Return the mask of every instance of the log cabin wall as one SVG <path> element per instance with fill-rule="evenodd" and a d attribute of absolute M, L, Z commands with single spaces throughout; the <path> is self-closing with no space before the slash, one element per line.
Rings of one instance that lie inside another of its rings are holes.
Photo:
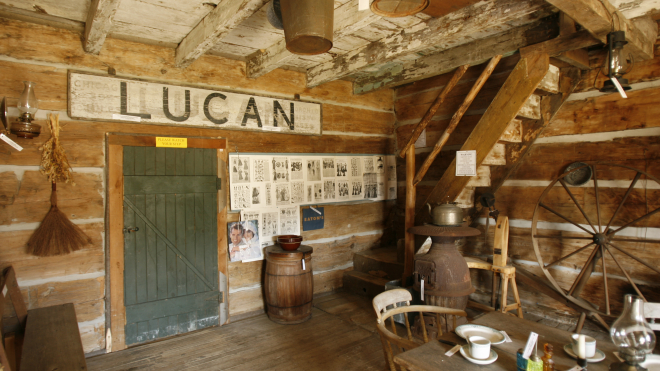
<path fill-rule="evenodd" d="M 510 219 L 509 256 L 514 264 L 545 279 L 538 265 L 531 238 L 532 215 L 541 194 L 553 179 L 560 175 L 566 166 L 576 161 L 601 161 L 630 166 L 660 178 L 660 51 L 656 40 L 655 59 L 636 63 L 634 69 L 626 76 L 634 89 L 628 92 L 628 99 L 623 99 L 616 93 L 606 95 L 598 92 L 592 85 L 601 86 L 605 78 L 597 72 L 605 59 L 602 50 L 590 50 L 591 71 L 584 71 L 579 86 L 524 157 L 520 159 L 520 148 L 507 145 L 506 164 L 520 160 L 520 166 L 496 193 L 496 208 Z M 445 74 L 396 89 L 397 143 L 399 149 L 405 144 L 415 124 L 419 121 L 452 74 Z M 441 154 L 417 189 L 417 208 L 443 173 L 489 102 L 482 92 L 472 105 L 450 139 L 446 150 Z M 600 199 L 605 225 L 619 204 L 635 173 L 609 170 L 604 167 L 598 173 L 601 188 Z M 613 225 L 621 225 L 660 207 L 660 190 L 657 185 L 639 181 Z M 559 316 L 566 314 L 565 321 L 575 322 L 575 311 L 534 290 L 519 285 L 521 298 L 526 311 Z M 660 301 L 656 273 L 619 254 L 618 259 L 636 281 L 640 289 L 649 301 Z M 613 312 L 619 313 L 622 295 L 635 292 L 609 255 L 606 266 Z M 458 92 L 464 90 L 458 85 L 439 111 L 426 134 L 427 147 L 433 145 L 461 100 Z M 553 189 L 546 204 L 556 210 L 560 210 L 580 223 L 587 223 L 560 185 Z M 460 249 L 464 254 L 486 258 L 492 255 L 494 222 L 491 218 L 486 245 L 483 236 L 472 238 Z M 575 279 L 588 254 L 582 253 L 559 264 L 561 282 L 567 289 Z M 605 305 L 600 262 L 582 295 L 603 309 Z M 478 288 L 472 299 L 485 303 L 490 303 L 491 273 L 472 271 L 472 282 Z M 623 247 L 655 266 L 660 265 L 660 258 L 653 244 L 622 243 Z M 660 235 L 660 216 L 656 214 L 631 230 L 636 236 L 657 240 Z M 581 206 L 595 216 L 595 195 L 592 184 L 571 188 Z M 548 212 L 541 217 L 545 234 L 569 234 L 570 224 Z M 402 218 L 405 199 L 405 159 L 397 162 L 399 179 L 397 214 Z M 558 244 L 544 241 L 542 252 L 545 264 L 566 255 Z M 485 231 L 485 212 L 475 218 L 473 225 Z M 427 148 L 417 148 L 416 167 L 426 158 Z M 572 241 L 574 248 L 583 246 L 588 242 Z M 489 189 L 477 187 L 477 195 Z M 496 168 L 490 172 L 494 179 L 498 175 Z M 529 121 L 522 118 L 524 131 Z M 403 231 L 400 227 L 397 236 L 402 239 Z M 494 95 L 498 87 L 491 86 Z M 495 73 L 491 80 L 498 81 Z M 510 303 L 513 298 L 510 290 Z"/>
<path fill-rule="evenodd" d="M 245 63 L 210 55 L 203 56 L 186 69 L 174 68 L 174 49 L 108 38 L 99 56 L 83 53 L 79 32 L 0 18 L 0 96 L 18 98 L 25 80 L 36 82 L 36 94 L 40 104 L 36 122 L 42 125 L 42 134 L 34 140 L 16 139 L 25 150 L 18 152 L 5 145 L 0 146 L 0 260 L 3 266 L 13 263 L 28 309 L 69 302 L 75 303 L 85 353 L 105 349 L 106 306 L 109 301 L 107 293 L 105 230 L 105 134 L 109 132 L 185 136 L 225 137 L 232 152 L 236 145 L 240 152 L 289 153 L 345 153 L 394 154 L 393 90 L 386 90 L 354 97 L 351 82 L 337 81 L 307 90 L 303 73 L 278 69 L 254 80 L 245 78 Z M 71 120 L 67 115 L 67 70 L 106 74 L 110 69 L 115 69 L 118 76 L 175 84 L 192 84 L 203 87 L 293 99 L 296 94 L 303 100 L 323 103 L 323 136 L 307 136 L 121 123 Z M 314 289 L 316 293 L 333 290 L 341 286 L 343 271 L 352 269 L 352 257 L 355 252 L 379 246 L 394 201 L 381 202 L 355 202 L 325 206 L 325 229 L 302 233 L 306 243 L 314 247 Z M 94 240 L 92 246 L 65 256 L 40 258 L 25 254 L 25 244 L 49 208 L 50 186 L 39 170 L 41 152 L 38 147 L 51 136 L 45 121 L 48 112 L 59 113 L 62 127 L 61 140 L 74 171 L 75 186 L 62 184 L 58 186 L 59 208 Z M 229 263 L 229 309 L 231 318 L 263 310 L 261 283 L 263 262 Z M 229 221 L 238 220 L 238 214 L 229 214 Z M 220 245 L 219 252 L 226 254 L 226 247 Z"/>

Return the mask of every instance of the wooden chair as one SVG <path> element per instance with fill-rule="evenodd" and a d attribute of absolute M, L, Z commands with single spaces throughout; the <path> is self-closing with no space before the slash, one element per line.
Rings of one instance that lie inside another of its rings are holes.
<path fill-rule="evenodd" d="M 12 266 L 8 266 L 3 272 L 2 277 L 0 277 L 0 329 L 4 328 L 1 320 L 2 318 L 6 299 L 7 301 L 6 293 L 10 294 L 9 295 L 16 313 L 18 322 L 17 331 L 12 333 L 2 334 L 2 344 L 0 344 L 0 362 L 5 371 L 15 371 L 19 369 L 19 363 L 21 358 L 23 339 L 27 318 L 27 310 L 19 287 L 17 283 L 15 272 Z"/>
<path fill-rule="evenodd" d="M 499 216 L 495 228 L 495 232 L 493 248 L 493 263 L 489 263 L 477 258 L 471 257 L 465 257 L 467 263 L 469 268 L 487 270 L 493 272 L 493 287 L 491 301 L 491 307 L 475 302 L 470 302 L 471 306 L 481 310 L 494 311 L 496 306 L 497 294 L 497 274 L 499 274 L 501 279 L 500 300 L 500 312 L 507 313 L 512 310 L 516 310 L 519 318 L 523 318 L 523 313 L 515 278 L 515 267 L 507 265 L 509 227 L 508 216 Z M 508 289 L 509 282 L 513 291 L 515 303 L 507 305 Z"/>
<path fill-rule="evenodd" d="M 660 303 L 656 303 L 644 302 L 644 314 L 647 319 L 650 319 L 649 324 L 652 330 L 656 331 L 660 331 L 660 323 L 656 323 L 654 320 L 660 318 Z"/>
<path fill-rule="evenodd" d="M 405 305 L 386 310 L 382 312 L 378 320 L 377 329 L 380 335 L 386 360 L 391 371 L 397 371 L 397 367 L 393 360 L 395 355 L 408 350 L 412 349 L 429 341 L 430 337 L 427 331 L 425 320 L 430 315 L 434 315 L 436 319 L 436 323 L 441 323 L 440 317 L 444 315 L 446 321 L 450 315 L 454 320 L 454 326 L 456 326 L 456 316 L 467 317 L 466 313 L 462 310 L 445 308 L 441 307 L 424 305 Z M 408 313 L 416 313 L 421 324 L 420 328 L 422 333 L 423 341 L 413 336 L 410 324 L 408 318 Z M 405 319 L 405 338 L 397 334 L 397 327 L 392 317 L 399 314 L 403 314 Z M 441 326 L 438 326 L 437 337 L 439 338 L 442 334 Z M 391 324 L 391 330 L 387 328 L 386 322 L 389 317 Z"/>
<path fill-rule="evenodd" d="M 422 344 L 420 339 L 414 337 L 412 327 L 409 321 L 409 313 L 418 313 L 419 328 L 424 343 L 428 342 L 430 337 L 425 318 L 429 319 L 429 314 L 435 315 L 435 322 L 438 326 L 430 331 L 436 333 L 437 338 L 443 334 L 440 317 L 445 315 L 445 322 L 450 319 L 446 316 L 451 315 L 456 327 L 456 316 L 466 317 L 465 311 L 434 306 L 411 306 L 412 295 L 407 289 L 392 289 L 384 292 L 376 296 L 372 302 L 375 311 L 377 315 L 378 329 L 380 334 L 386 361 L 391 371 L 396 371 L 396 366 L 393 361 L 395 351 L 400 352 L 411 349 Z M 408 338 L 401 338 L 397 333 L 397 321 L 404 327 Z M 391 330 L 387 329 L 386 321 L 389 317 Z M 394 319 L 400 317 L 398 321 Z"/>

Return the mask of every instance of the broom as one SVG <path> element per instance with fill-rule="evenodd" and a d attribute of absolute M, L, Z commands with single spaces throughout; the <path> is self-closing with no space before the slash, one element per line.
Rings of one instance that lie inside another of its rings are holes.
<path fill-rule="evenodd" d="M 41 172 L 47 176 L 52 185 L 51 202 L 51 207 L 40 225 L 30 238 L 27 244 L 27 252 L 32 255 L 43 256 L 63 255 L 80 249 L 86 245 L 91 243 L 91 239 L 76 225 L 71 222 L 64 213 L 58 209 L 57 204 L 56 181 L 63 181 L 74 185 L 69 164 L 64 151 L 59 142 L 59 115 L 48 114 L 52 137 L 41 146 L 42 152 Z"/>

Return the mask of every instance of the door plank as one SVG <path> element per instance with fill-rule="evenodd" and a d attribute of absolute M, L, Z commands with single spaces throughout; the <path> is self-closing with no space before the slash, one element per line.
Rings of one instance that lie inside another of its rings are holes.
<path fill-rule="evenodd" d="M 122 173 L 125 175 L 133 175 L 135 174 L 134 169 L 134 148 L 132 147 L 123 147 L 123 164 Z"/>
<path fill-rule="evenodd" d="M 181 246 L 181 250 L 187 255 L 186 226 L 186 214 L 185 210 L 186 200 L 186 196 L 181 194 L 175 194 L 176 202 L 176 240 L 177 246 Z M 187 295 L 187 268 L 184 262 L 177 258 L 176 266 L 177 264 L 177 296 Z M 177 153 L 184 153 L 183 150 Z M 177 154 L 177 162 L 179 158 Z"/>
<path fill-rule="evenodd" d="M 216 192 L 216 176 L 167 176 L 126 176 L 124 182 L 124 195 L 167 193 L 203 193 Z M 167 188 L 162 188 L 165 183 Z"/>
<path fill-rule="evenodd" d="M 135 225 L 139 228 L 139 232 L 133 232 L 136 236 L 136 252 L 135 256 L 136 266 L 136 303 L 142 303 L 147 301 L 147 258 L 146 247 L 147 227 L 145 221 L 146 217 L 140 217 L 140 214 L 144 215 L 145 210 L 146 198 L 144 195 L 135 195 L 135 202 L 130 209 L 136 213 L 135 218 Z M 126 199 L 124 203 L 126 206 Z"/>
<path fill-rule="evenodd" d="M 126 308 L 126 317 L 127 323 L 143 323 L 143 321 L 149 321 L 178 314 L 190 308 L 200 308 L 196 310 L 205 310 L 211 306 L 217 306 L 219 296 L 219 292 L 215 291 L 208 291 L 206 292 L 167 299 L 162 301 L 148 302 L 139 304 Z M 141 332 L 139 326 L 137 331 Z"/>
<path fill-rule="evenodd" d="M 184 150 L 179 150 L 174 153 L 176 153 L 175 166 L 175 175 L 179 175 L 180 176 L 185 175 L 185 163 L 186 151 Z"/>
<path fill-rule="evenodd" d="M 177 246 L 183 246 L 183 244 L 179 244 L 177 233 L 176 218 L 176 195 L 172 194 L 167 194 L 165 201 L 165 209 L 163 214 L 165 217 L 165 224 L 164 226 L 168 239 L 177 243 Z M 166 289 L 167 297 L 173 297 L 177 296 L 178 289 L 177 272 L 178 274 L 177 263 L 177 259 L 176 255 L 172 250 L 168 249 L 163 245 L 165 249 L 163 256 L 166 261 L 167 272 L 166 281 Z"/>
<path fill-rule="evenodd" d="M 195 242 L 196 240 L 195 266 L 202 272 L 206 271 L 204 262 L 205 254 L 205 242 L 204 219 L 204 197 L 202 193 L 195 193 L 195 231 L 196 235 Z M 206 290 L 200 278 L 196 283 L 197 292 L 202 292 Z M 203 159 L 201 150 L 197 150 L 199 159 Z M 199 172 L 203 172 L 203 163 L 201 168 L 200 166 Z"/>
<path fill-rule="evenodd" d="M 186 202 L 185 208 L 186 222 L 185 226 L 186 240 L 186 257 L 191 261 L 195 261 L 195 238 L 194 213 L 194 203 L 195 201 L 194 194 L 185 194 Z M 192 294 L 196 293 L 196 286 L 195 282 L 196 278 L 191 268 L 188 265 L 187 270 L 187 293 Z M 191 157 L 194 162 L 194 157 L 188 156 L 188 152 L 186 155 L 186 161 Z"/>
<path fill-rule="evenodd" d="M 124 233 L 124 259 L 125 263 L 124 268 L 124 282 L 133 283 L 124 285 L 125 305 L 132 305 L 137 303 L 137 292 L 135 284 L 136 280 L 136 261 L 135 257 L 136 252 L 135 247 L 135 233 Z M 133 211 L 127 208 L 124 208 L 124 223 L 123 227 L 127 227 L 129 228 L 135 226 L 135 215 Z"/>
<path fill-rule="evenodd" d="M 157 299 L 161 300 L 168 298 L 168 278 L 169 270 L 167 258 L 168 258 L 168 250 L 163 240 L 156 237 L 157 271 L 158 275 L 157 280 Z M 156 214 L 152 220 L 156 220 L 156 226 L 161 230 L 170 233 L 167 227 L 166 202 L 166 195 L 162 194 L 155 195 L 156 200 L 155 205 L 155 212 Z M 175 238 L 170 240 L 175 241 Z"/>
<path fill-rule="evenodd" d="M 217 157 L 214 150 L 198 149 L 203 152 L 203 173 L 197 175 L 203 175 L 216 176 L 217 172 L 217 168 L 216 161 Z"/>
<path fill-rule="evenodd" d="M 166 175 L 166 160 L 165 156 L 166 148 L 156 148 L 155 161 L 156 171 L 156 175 Z"/>
<path fill-rule="evenodd" d="M 143 147 L 145 153 L 144 157 L 145 165 L 145 171 L 144 175 L 156 175 L 156 148 L 152 147 Z"/>
<path fill-rule="evenodd" d="M 134 164 L 135 168 L 134 175 L 146 175 L 146 162 L 145 147 L 134 147 Z"/>
<path fill-rule="evenodd" d="M 165 175 L 170 175 L 168 176 L 176 175 L 176 156 L 177 150 L 174 148 L 166 148 L 165 151 Z"/>
<path fill-rule="evenodd" d="M 145 228 L 146 236 L 146 251 L 147 291 L 147 301 L 153 301 L 158 299 L 158 256 L 157 237 L 155 231 L 151 228 Z M 157 210 L 157 201 L 158 195 L 145 195 L 145 215 L 151 220 L 155 221 L 158 215 Z"/>
<path fill-rule="evenodd" d="M 156 232 L 156 235 L 164 241 L 168 247 L 174 251 L 193 271 L 197 279 L 201 280 L 208 288 L 212 288 L 212 284 L 206 280 L 203 274 L 196 268 L 194 264 L 184 256 L 183 256 L 181 251 L 168 239 L 166 237 L 161 230 L 158 229 L 154 223 L 147 218 L 143 211 L 139 209 L 136 205 L 131 202 L 126 198 L 124 200 L 124 204 L 133 210 L 136 214 L 138 220 L 141 221 Z M 138 200 L 140 196 L 136 194 L 136 200 Z M 138 286 L 138 297 L 139 295 L 139 284 Z M 140 278 L 138 275 L 138 281 Z"/>
<path fill-rule="evenodd" d="M 217 193 L 204 193 L 204 219 L 205 241 L 205 263 L 207 267 L 206 272 L 206 278 L 214 284 L 214 289 L 218 290 L 218 282 L 216 278 L 218 269 L 217 264 L 217 213 L 216 209 L 217 201 Z"/>
<path fill-rule="evenodd" d="M 185 175 L 194 175 L 195 171 L 195 152 L 193 148 L 187 148 L 185 151 Z"/>
<path fill-rule="evenodd" d="M 194 149 L 195 163 L 194 173 L 196 174 L 203 175 L 204 167 L 204 156 L 203 149 Z"/>

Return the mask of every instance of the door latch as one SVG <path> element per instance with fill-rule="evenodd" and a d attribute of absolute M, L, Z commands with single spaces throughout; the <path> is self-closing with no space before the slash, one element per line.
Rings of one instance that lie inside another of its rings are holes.
<path fill-rule="evenodd" d="M 136 227 L 132 228 L 124 228 L 123 231 L 124 234 L 132 232 L 136 232 L 139 231 L 139 227 Z"/>

